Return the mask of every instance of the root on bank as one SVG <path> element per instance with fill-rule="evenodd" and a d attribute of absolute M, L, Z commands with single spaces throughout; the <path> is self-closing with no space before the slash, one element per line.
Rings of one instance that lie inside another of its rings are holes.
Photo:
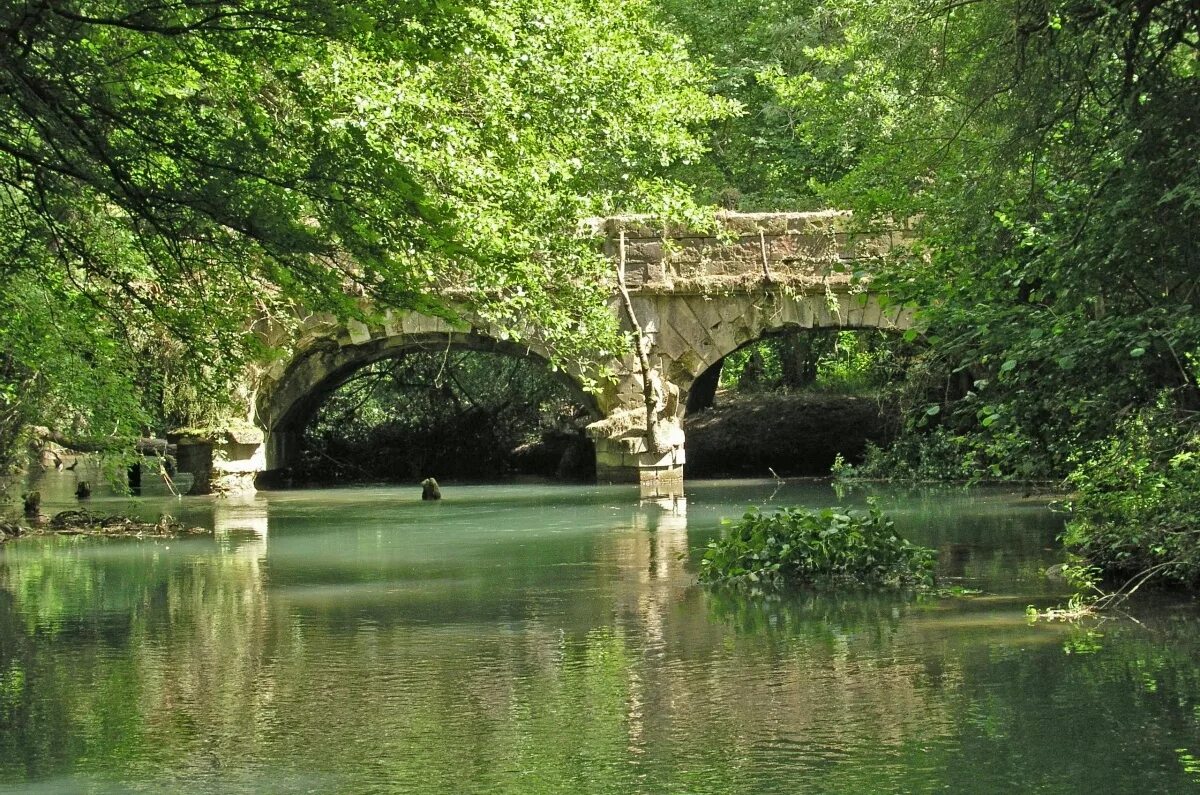
<path fill-rule="evenodd" d="M 168 514 L 161 514 L 156 521 L 148 522 L 119 514 L 101 514 L 83 510 L 66 510 L 46 520 L 45 516 L 32 518 L 31 524 L 27 525 L 6 521 L 0 522 L 0 541 L 26 536 L 43 535 L 86 535 L 112 537 L 158 538 L 173 538 L 182 536 L 206 534 L 213 532 L 200 527 L 190 527 Z"/>

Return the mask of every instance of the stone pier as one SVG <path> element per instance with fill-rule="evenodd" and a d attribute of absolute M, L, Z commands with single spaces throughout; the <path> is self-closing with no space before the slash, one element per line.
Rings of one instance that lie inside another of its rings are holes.
<path fill-rule="evenodd" d="M 230 430 L 180 431 L 168 435 L 168 442 L 176 446 L 176 471 L 192 475 L 192 484 L 188 493 L 194 495 L 216 494 L 222 496 L 254 494 L 256 477 L 266 469 L 265 433 L 259 428 L 249 427 Z"/>

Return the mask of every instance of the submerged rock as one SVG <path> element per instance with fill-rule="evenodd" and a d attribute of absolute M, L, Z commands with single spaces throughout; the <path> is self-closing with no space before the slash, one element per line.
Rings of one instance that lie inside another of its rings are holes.
<path fill-rule="evenodd" d="M 40 515 L 41 496 L 40 492 L 35 490 L 27 493 L 23 495 L 23 513 L 28 518 L 34 518 Z"/>

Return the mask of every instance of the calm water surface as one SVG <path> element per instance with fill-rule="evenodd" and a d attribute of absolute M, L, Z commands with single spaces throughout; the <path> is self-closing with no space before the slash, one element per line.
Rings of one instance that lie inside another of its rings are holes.
<path fill-rule="evenodd" d="M 826 485 L 731 482 L 689 484 L 687 500 L 641 503 L 625 488 L 452 486 L 441 504 L 420 503 L 418 488 L 368 488 L 267 494 L 246 502 L 144 498 L 136 510 L 151 517 L 164 510 L 216 529 L 216 536 L 176 540 L 30 539 L 0 547 L 0 792 L 493 793 L 1184 792 L 1200 789 L 1200 614 L 1191 600 L 1142 602 L 1131 619 L 1084 627 L 1027 623 L 1025 606 L 1058 604 L 1065 592 L 1040 572 L 1060 559 L 1054 541 L 1062 519 L 1034 502 L 997 492 L 883 493 L 880 501 L 912 540 L 939 548 L 942 581 L 985 591 L 974 598 L 916 600 L 899 596 L 798 594 L 772 599 L 714 592 L 695 585 L 698 549 L 749 505 L 829 505 L 839 501 Z M 128 500 L 94 500 L 99 510 L 128 510 Z"/>

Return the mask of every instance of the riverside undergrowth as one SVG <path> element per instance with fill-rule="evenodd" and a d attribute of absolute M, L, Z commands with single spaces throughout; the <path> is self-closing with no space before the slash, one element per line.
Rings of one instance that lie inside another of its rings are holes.
<path fill-rule="evenodd" d="M 1200 513 L 1195 496 L 1200 492 L 1200 436 L 1193 423 L 1181 422 L 1170 406 L 1161 404 L 1153 409 L 1145 409 L 1122 421 L 1115 435 L 1078 462 L 1068 481 L 1075 489 L 1071 517 L 1062 540 L 1067 548 L 1111 577 L 1139 581 L 1152 577 L 1165 585 L 1193 588 L 1200 586 Z"/>

